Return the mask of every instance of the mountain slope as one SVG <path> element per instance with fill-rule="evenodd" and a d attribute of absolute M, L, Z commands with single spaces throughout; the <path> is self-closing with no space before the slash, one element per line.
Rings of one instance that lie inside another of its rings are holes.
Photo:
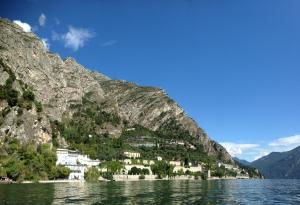
<path fill-rule="evenodd" d="M 0 72 L 1 76 L 0 81 L 1 88 L 4 94 L 0 102 L 1 119 L 0 128 L 1 139 L 7 136 L 18 138 L 26 142 L 34 141 L 40 143 L 53 142 L 54 134 L 59 146 L 67 146 L 65 139 L 67 134 L 63 135 L 54 122 L 64 123 L 67 128 L 75 123 L 73 119 L 82 120 L 81 113 L 85 113 L 85 129 L 98 136 L 108 134 L 114 137 L 119 137 L 127 126 L 139 125 L 153 131 L 160 131 L 173 126 L 188 133 L 192 138 L 189 143 L 193 145 L 202 145 L 204 151 L 209 155 L 227 162 L 233 163 L 232 158 L 222 146 L 210 139 L 202 129 L 162 90 L 154 87 L 142 87 L 130 82 L 113 80 L 102 74 L 88 70 L 71 58 L 63 60 L 57 55 L 47 51 L 40 40 L 32 33 L 26 33 L 18 26 L 5 19 L 0 19 L 0 26 Z M 11 90 L 18 93 L 15 104 L 8 104 Z M 11 86 L 6 86 L 10 71 L 15 77 Z M 32 92 L 34 97 L 31 103 L 25 99 L 26 92 Z M 99 116 L 107 120 L 99 122 Z M 43 109 L 38 112 L 39 102 Z M 22 114 L 18 114 L 18 110 L 22 110 Z M 26 108 L 26 103 L 31 105 Z M 172 137 L 172 132 L 167 133 Z"/>
<path fill-rule="evenodd" d="M 300 177 L 300 146 L 296 148 L 287 152 L 273 152 L 268 155 L 261 158 L 251 163 L 251 166 L 258 168 L 263 175 L 267 178 L 295 178 L 299 179 Z"/>
<path fill-rule="evenodd" d="M 252 163 L 246 160 L 240 159 L 236 157 L 235 157 L 232 159 L 236 162 L 240 162 L 238 163 L 242 164 L 246 166 L 250 166 L 251 164 Z"/>

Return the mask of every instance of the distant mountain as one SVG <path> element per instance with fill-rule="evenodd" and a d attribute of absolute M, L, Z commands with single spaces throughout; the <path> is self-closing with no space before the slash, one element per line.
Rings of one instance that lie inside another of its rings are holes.
<path fill-rule="evenodd" d="M 246 160 L 240 159 L 236 157 L 233 157 L 233 159 L 235 162 L 239 162 L 239 163 L 247 166 L 251 166 L 251 162 L 250 162 Z"/>
<path fill-rule="evenodd" d="M 252 166 L 258 169 L 263 174 L 265 178 L 281 178 L 300 179 L 300 146 L 290 151 L 284 152 L 273 152 L 268 155 L 256 160 L 250 164 Z"/>

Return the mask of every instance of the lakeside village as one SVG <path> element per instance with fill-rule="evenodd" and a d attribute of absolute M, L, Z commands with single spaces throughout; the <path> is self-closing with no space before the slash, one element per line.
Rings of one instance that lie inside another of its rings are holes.
<path fill-rule="evenodd" d="M 187 158 L 172 161 L 172 159 L 180 159 L 178 156 L 170 157 L 170 153 L 174 155 L 184 150 L 183 148 L 187 147 L 193 151 L 198 149 L 192 144 L 178 140 L 168 142 L 169 153 L 164 156 L 164 152 L 150 152 L 151 154 L 142 153 L 143 149 L 139 150 L 134 147 L 139 146 L 151 149 L 156 144 L 140 134 L 142 131 L 131 128 L 130 131 L 136 131 L 142 137 L 129 137 L 135 141 L 128 141 L 129 146 L 119 149 L 117 153 L 121 158 L 116 159 L 99 155 L 101 161 L 94 156 L 90 156 L 79 151 L 75 148 L 71 149 L 56 148 L 51 144 L 29 145 L 23 146 L 17 138 L 6 138 L 0 141 L 0 183 L 21 183 L 38 182 L 42 183 L 84 181 L 105 181 L 109 180 L 120 181 L 147 180 L 172 179 L 178 180 L 197 179 L 239 179 L 260 178 L 262 177 L 257 169 L 248 167 L 238 163 L 234 164 L 227 164 L 220 161 L 208 160 L 201 162 Z M 162 149 L 167 148 L 166 143 Z M 113 145 L 119 145 L 116 141 Z M 142 142 L 137 140 L 142 138 Z M 131 136 L 132 132 L 127 134 Z"/>
<path fill-rule="evenodd" d="M 59 148 L 52 150 L 48 144 L 43 144 L 36 152 L 34 146 L 29 146 L 26 148 L 21 148 L 18 140 L 12 140 L 9 151 L 0 163 L 0 183 L 13 183 L 17 182 L 28 183 L 35 182 L 46 183 L 59 182 L 106 181 L 110 180 L 119 181 L 149 180 L 170 179 L 180 180 L 199 179 L 250 179 L 252 174 L 246 169 L 237 165 L 225 164 L 221 162 L 217 162 L 210 164 L 200 163 L 194 164 L 190 162 L 176 161 L 169 161 L 165 160 L 160 156 L 156 156 L 156 159 L 148 160 L 142 158 L 141 153 L 132 151 L 123 151 L 125 158 L 121 160 L 101 161 L 97 159 L 92 159 L 88 156 L 76 150 L 63 149 Z M 20 161 L 21 157 L 24 160 Z"/>
<path fill-rule="evenodd" d="M 140 153 L 127 151 L 123 153 L 126 158 L 127 159 L 116 161 L 101 162 L 100 160 L 92 160 L 86 155 L 81 154 L 79 151 L 64 149 L 57 149 L 57 160 L 56 165 L 62 165 L 70 169 L 70 173 L 68 177 L 69 180 L 75 180 L 82 181 L 88 178 L 97 178 L 97 180 L 112 180 L 117 181 L 136 180 L 175 179 L 217 179 L 221 178 L 236 179 L 249 179 L 249 175 L 246 170 L 240 169 L 237 165 L 225 164 L 220 162 L 216 165 L 218 170 L 224 170 L 224 173 L 219 174 L 219 176 L 212 176 L 211 170 L 206 168 L 206 164 L 194 164 L 190 163 L 187 165 L 180 161 L 165 161 L 159 156 L 154 160 L 142 160 Z M 232 173 L 236 173 L 236 175 L 232 175 Z M 225 173 L 231 173 L 228 175 Z"/>

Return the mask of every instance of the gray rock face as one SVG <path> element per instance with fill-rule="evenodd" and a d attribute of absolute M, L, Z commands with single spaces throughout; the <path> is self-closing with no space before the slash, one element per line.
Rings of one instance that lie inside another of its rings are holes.
<path fill-rule="evenodd" d="M 92 93 L 92 99 L 97 103 L 105 103 L 105 110 L 111 112 L 117 113 L 121 119 L 128 121 L 131 124 L 140 124 L 152 130 L 157 130 L 165 122 L 171 118 L 175 118 L 191 135 L 195 137 L 195 141 L 202 143 L 205 150 L 209 155 L 221 157 L 225 161 L 232 162 L 232 158 L 222 146 L 210 139 L 194 120 L 187 116 L 183 109 L 176 104 L 163 90 L 152 87 L 141 87 L 129 82 L 112 80 L 102 74 L 90 71 L 79 64 L 73 59 L 69 58 L 62 60 L 59 55 L 48 52 L 44 47 L 41 41 L 32 33 L 26 33 L 18 26 L 5 19 L 0 19 L 0 58 L 15 74 L 17 79 L 21 80 L 31 88 L 35 95 L 36 99 L 42 103 L 43 107 L 43 112 L 39 114 L 34 109 L 27 112 L 23 117 L 24 122 L 21 127 L 17 127 L 14 121 L 15 117 L 12 110 L 4 119 L 4 123 L 0 124 L 0 136 L 11 134 L 24 139 L 32 137 L 40 142 L 50 142 L 52 131 L 50 125 L 50 120 L 56 120 L 61 121 L 64 113 L 72 117 L 70 106 L 73 104 L 81 104 L 83 96 L 87 93 Z M 4 85 L 8 75 L 4 70 L 0 68 L 0 85 Z M 0 100 L 0 108 L 4 109 L 7 104 Z M 110 130 L 117 133 L 116 128 Z"/>

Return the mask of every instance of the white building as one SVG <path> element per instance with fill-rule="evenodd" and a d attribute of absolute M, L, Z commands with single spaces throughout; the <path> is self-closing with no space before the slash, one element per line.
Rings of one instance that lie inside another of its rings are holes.
<path fill-rule="evenodd" d="M 99 160 L 94 160 L 90 159 L 87 155 L 83 155 L 78 151 L 71 150 L 65 149 L 57 149 L 57 160 L 56 165 L 63 165 L 67 167 L 71 170 L 71 172 L 69 176 L 69 179 L 74 179 L 83 180 L 84 178 L 84 172 L 90 167 L 94 166 L 98 166 L 100 162 Z"/>
<path fill-rule="evenodd" d="M 154 160 L 149 160 L 133 159 L 127 159 L 120 161 L 122 162 L 126 165 L 131 165 L 135 164 L 144 165 L 150 165 L 148 166 L 155 164 Z"/>
<path fill-rule="evenodd" d="M 173 171 L 178 173 L 179 171 L 183 171 L 185 173 L 187 171 L 194 172 L 192 173 L 198 172 L 202 172 L 203 170 L 201 165 L 199 164 L 196 166 L 185 167 L 180 165 L 176 165 L 175 164 L 174 169 Z M 171 165 L 171 162 L 170 163 Z"/>
<path fill-rule="evenodd" d="M 160 161 L 162 161 L 162 157 L 161 156 L 157 156 L 157 160 Z"/>
<path fill-rule="evenodd" d="M 126 151 L 125 153 L 124 151 L 124 155 L 129 158 L 134 158 L 132 159 L 139 158 L 140 157 L 140 153 L 136 152 L 130 152 Z"/>
<path fill-rule="evenodd" d="M 228 164 L 224 164 L 225 168 L 228 169 L 233 169 L 234 167 L 234 165 Z"/>
<path fill-rule="evenodd" d="M 134 126 L 133 128 L 127 128 L 126 131 L 135 131 L 135 130 Z"/>
<path fill-rule="evenodd" d="M 124 164 L 128 165 L 132 164 L 132 160 L 130 159 L 126 159 L 122 161 L 124 162 Z"/>
<path fill-rule="evenodd" d="M 170 161 L 169 164 L 176 166 L 181 166 L 181 162 L 179 161 Z"/>
<path fill-rule="evenodd" d="M 190 145 L 190 149 L 196 150 L 196 147 L 194 145 Z"/>
<path fill-rule="evenodd" d="M 143 162 L 143 165 L 151 165 L 155 164 L 154 160 L 143 160 L 142 164 Z"/>
<path fill-rule="evenodd" d="M 196 166 L 192 166 L 188 169 L 192 172 L 202 172 L 202 166 L 200 165 Z"/>
<path fill-rule="evenodd" d="M 227 164 L 220 162 L 218 162 L 217 166 L 218 164 L 218 167 L 224 166 L 226 169 L 232 170 L 231 169 L 235 170 L 237 168 L 238 170 L 238 167 L 235 167 L 235 166 L 231 164 Z"/>

